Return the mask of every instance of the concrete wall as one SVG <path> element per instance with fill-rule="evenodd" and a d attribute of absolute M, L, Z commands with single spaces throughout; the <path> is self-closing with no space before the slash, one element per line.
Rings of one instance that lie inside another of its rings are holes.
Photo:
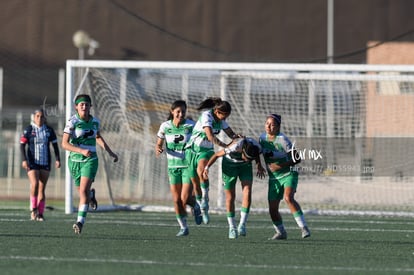
<path fill-rule="evenodd" d="M 398 89 L 398 83 L 389 82 L 381 87 L 375 85 L 371 85 L 367 95 L 367 119 L 366 123 L 368 136 L 389 136 L 394 137 L 409 136 L 414 137 L 414 83 L 409 84 L 413 89 L 407 93 L 402 94 Z M 388 42 L 369 50 L 367 57 L 367 64 L 403 64 L 407 65 L 414 64 L 414 43 L 410 42 Z M 369 42 L 369 47 L 379 42 Z"/>

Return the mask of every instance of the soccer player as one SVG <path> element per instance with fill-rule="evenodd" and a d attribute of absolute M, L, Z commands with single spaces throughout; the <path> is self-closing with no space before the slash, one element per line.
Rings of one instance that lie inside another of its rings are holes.
<path fill-rule="evenodd" d="M 31 220 L 44 221 L 44 211 L 46 203 L 46 196 L 45 192 L 51 168 L 51 161 L 50 144 L 52 144 L 55 155 L 55 167 L 60 169 L 60 156 L 57 138 L 54 129 L 46 124 L 46 120 L 44 111 L 40 109 L 33 112 L 32 117 L 32 123 L 26 127 L 20 138 L 20 146 L 23 159 L 22 166 L 27 172 L 30 183 L 30 200 Z"/>
<path fill-rule="evenodd" d="M 201 188 L 201 199 L 199 194 L 196 194 L 196 199 L 201 206 L 203 221 L 205 224 L 209 224 L 209 216 L 208 212 L 209 208 L 209 199 L 208 195 L 209 189 L 209 181 L 203 178 L 203 172 L 206 165 L 211 156 L 214 154 L 214 144 L 224 147 L 228 145 L 216 137 L 222 129 L 231 139 L 234 139 L 241 136 L 234 133 L 225 120 L 231 114 L 231 107 L 230 103 L 217 97 L 210 97 L 201 102 L 196 110 L 202 111 L 200 110 L 209 109 L 202 112 L 195 126 L 188 146 L 190 150 L 186 150 L 186 157 L 189 164 L 190 176 L 192 179 L 193 183 L 198 183 Z"/>
<path fill-rule="evenodd" d="M 255 160 L 257 167 L 257 175 L 261 178 L 265 176 L 265 171 L 261 164 L 260 156 L 261 148 L 258 142 L 251 138 L 245 137 L 247 138 L 240 138 L 235 140 L 226 148 L 216 152 L 209 160 L 204 169 L 203 175 L 204 179 L 208 179 L 208 175 L 209 167 L 211 167 L 219 157 L 222 157 L 222 176 L 226 198 L 227 219 L 229 227 L 229 239 L 235 239 L 239 236 L 246 236 L 246 224 L 251 204 L 253 176 L 253 171 L 252 161 Z M 238 178 L 240 179 L 242 188 L 243 196 L 239 223 L 236 230 L 235 215 L 235 211 L 236 183 Z"/>
<path fill-rule="evenodd" d="M 294 218 L 302 233 L 302 238 L 310 237 L 310 233 L 299 203 L 295 200 L 294 195 L 296 191 L 298 183 L 298 175 L 297 171 L 292 171 L 291 167 L 300 162 L 300 158 L 297 155 L 290 141 L 287 136 L 280 132 L 281 120 L 281 116 L 277 114 L 270 114 L 267 118 L 265 124 L 265 133 L 261 134 L 259 140 L 267 167 L 269 177 L 268 186 L 268 194 L 269 212 L 276 234 L 270 239 L 277 240 L 287 239 L 287 233 L 284 227 L 282 217 L 279 211 L 280 200 L 285 200 Z"/>
<path fill-rule="evenodd" d="M 114 162 L 118 162 L 118 156 L 110 148 L 100 133 L 100 120 L 94 117 L 90 114 L 91 104 L 91 99 L 89 95 L 85 94 L 81 94 L 75 97 L 75 106 L 76 114 L 71 117 L 67 122 L 65 126 L 62 141 L 62 148 L 71 152 L 68 161 L 68 166 L 79 193 L 79 205 L 78 209 L 77 220 L 73 227 L 75 233 L 80 234 L 85 221 L 90 202 L 92 201 L 94 194 L 91 190 L 91 186 L 95 178 L 98 168 L 98 158 L 96 150 L 96 144 L 103 148 L 114 160 Z M 95 198 L 92 207 L 97 206 Z"/>
<path fill-rule="evenodd" d="M 172 103 L 167 121 L 162 123 L 157 134 L 157 139 L 155 151 L 157 157 L 164 152 L 164 142 L 165 144 L 165 151 L 167 155 L 169 180 L 170 184 L 170 189 L 174 203 L 176 216 L 180 229 L 176 236 L 179 237 L 188 235 L 189 231 L 187 223 L 186 203 L 193 208 L 196 224 L 201 224 L 202 220 L 200 207 L 192 195 L 192 187 L 190 178 L 188 172 L 188 165 L 185 159 L 185 147 L 190 138 L 195 122 L 186 118 L 187 106 L 186 102 L 182 100 L 177 100 Z"/>

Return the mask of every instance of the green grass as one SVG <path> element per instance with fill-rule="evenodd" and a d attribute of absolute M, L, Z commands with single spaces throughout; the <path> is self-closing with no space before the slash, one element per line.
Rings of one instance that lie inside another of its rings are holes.
<path fill-rule="evenodd" d="M 288 232 L 288 241 L 268 241 L 273 232 L 269 217 L 265 215 L 251 214 L 249 218 L 247 237 L 240 237 L 236 240 L 229 240 L 226 215 L 212 215 L 210 224 L 197 226 L 189 219 L 190 236 L 177 238 L 178 227 L 173 213 L 123 212 L 103 212 L 89 213 L 82 235 L 75 235 L 71 227 L 75 219 L 75 214 L 67 215 L 60 209 L 45 212 L 46 222 L 34 222 L 29 220 L 29 212 L 20 208 L 15 209 L 2 205 L 0 212 L 0 266 L 1 274 L 185 274 L 367 274 L 406 274 L 414 272 L 414 221 L 408 218 L 393 218 L 342 216 L 306 216 L 313 235 L 307 239 L 302 239 L 291 215 L 283 215 Z"/>

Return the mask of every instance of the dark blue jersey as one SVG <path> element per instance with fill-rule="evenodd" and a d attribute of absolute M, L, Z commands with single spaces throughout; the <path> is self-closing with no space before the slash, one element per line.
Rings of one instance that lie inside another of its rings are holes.
<path fill-rule="evenodd" d="M 35 164 L 43 166 L 50 166 L 51 158 L 49 145 L 52 143 L 54 147 L 55 152 L 56 160 L 59 160 L 59 152 L 57 144 L 57 139 L 54 129 L 44 124 L 43 126 L 39 127 L 35 125 L 31 125 L 26 128 L 23 133 L 20 139 L 21 149 L 23 156 L 23 160 L 27 160 L 29 164 Z M 26 151 L 26 145 L 28 146 Z"/>

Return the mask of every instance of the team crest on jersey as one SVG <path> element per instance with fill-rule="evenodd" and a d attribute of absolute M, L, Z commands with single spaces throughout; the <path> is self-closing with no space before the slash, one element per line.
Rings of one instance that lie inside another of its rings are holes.
<path fill-rule="evenodd" d="M 174 143 L 176 143 L 176 144 L 184 140 L 184 136 L 179 134 L 176 134 L 174 138 Z"/>

